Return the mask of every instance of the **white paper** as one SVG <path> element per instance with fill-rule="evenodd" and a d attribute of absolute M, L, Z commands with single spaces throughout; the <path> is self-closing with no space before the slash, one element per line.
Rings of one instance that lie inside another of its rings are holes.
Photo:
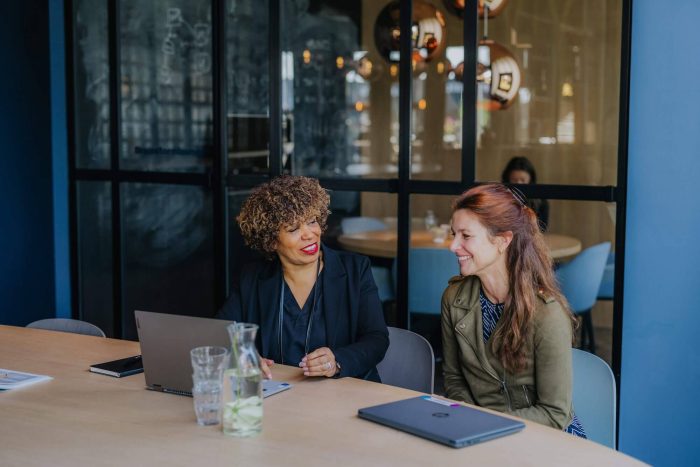
<path fill-rule="evenodd" d="M 52 379 L 50 376 L 33 374 L 5 369 L 0 368 L 0 390 L 6 390 L 13 389 Z"/>

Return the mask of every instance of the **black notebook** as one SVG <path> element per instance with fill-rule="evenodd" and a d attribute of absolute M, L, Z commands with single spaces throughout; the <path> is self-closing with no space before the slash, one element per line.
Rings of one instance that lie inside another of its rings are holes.
<path fill-rule="evenodd" d="M 143 372 L 143 367 L 141 355 L 139 355 L 117 360 L 92 365 L 89 370 L 92 372 L 103 374 L 115 377 L 122 377 Z"/>

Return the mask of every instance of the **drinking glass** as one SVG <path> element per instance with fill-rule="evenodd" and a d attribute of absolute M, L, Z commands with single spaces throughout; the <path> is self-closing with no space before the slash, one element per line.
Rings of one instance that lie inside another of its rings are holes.
<path fill-rule="evenodd" d="M 229 352 L 225 347 L 211 346 L 193 348 L 190 353 L 193 370 L 192 378 L 193 382 L 192 392 L 194 403 L 194 408 L 198 425 L 215 425 L 219 423 L 221 411 L 221 396 L 223 372 L 227 368 L 229 359 Z"/>

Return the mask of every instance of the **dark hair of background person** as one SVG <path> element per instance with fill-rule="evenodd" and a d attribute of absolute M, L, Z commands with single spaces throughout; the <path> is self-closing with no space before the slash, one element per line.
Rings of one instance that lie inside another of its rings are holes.
<path fill-rule="evenodd" d="M 515 171 L 525 171 L 530 177 L 529 184 L 537 184 L 537 177 L 535 168 L 531 161 L 523 156 L 515 156 L 507 164 L 502 173 L 501 178 L 502 183 L 507 184 L 511 184 L 510 177 L 511 173 Z M 535 213 L 539 221 L 541 231 L 546 232 L 549 221 L 549 204 L 547 200 L 541 199 L 528 199 L 526 203 Z"/>
<path fill-rule="evenodd" d="M 506 184 L 510 184 L 510 176 L 511 172 L 518 170 L 524 171 L 528 173 L 530 177 L 530 184 L 536 184 L 537 182 L 536 171 L 533 164 L 525 156 L 515 156 L 507 164 L 502 173 L 501 178 L 502 183 Z"/>
<path fill-rule="evenodd" d="M 509 292 L 504 304 L 503 325 L 498 327 L 492 340 L 492 349 L 499 358 L 504 367 L 513 372 L 522 370 L 525 364 L 525 343 L 533 321 L 539 293 L 552 297 L 570 314 L 573 330 L 576 322 L 554 276 L 553 262 L 541 231 L 534 211 L 526 205 L 505 185 L 498 183 L 492 183 L 473 187 L 453 201 L 452 213 L 463 208 L 476 215 L 492 237 L 510 231 L 514 236 L 506 251 L 506 265 L 508 273 Z"/>

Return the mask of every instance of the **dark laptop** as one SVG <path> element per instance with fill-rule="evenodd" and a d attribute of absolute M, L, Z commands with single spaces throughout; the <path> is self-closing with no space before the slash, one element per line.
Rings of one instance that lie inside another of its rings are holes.
<path fill-rule="evenodd" d="M 359 417 L 379 423 L 434 441 L 456 448 L 464 447 L 521 431 L 526 425 L 522 422 L 511 419 L 430 396 L 423 396 L 360 409 L 358 413 Z"/>
<path fill-rule="evenodd" d="M 150 312 L 135 310 L 135 318 L 142 356 L 143 366 L 147 388 L 152 390 L 191 396 L 192 380 L 192 372 L 190 350 L 200 346 L 215 346 L 230 347 L 230 340 L 226 327 L 234 322 L 222 320 Z M 277 381 L 263 380 L 263 398 L 290 388 L 290 384 Z"/>

